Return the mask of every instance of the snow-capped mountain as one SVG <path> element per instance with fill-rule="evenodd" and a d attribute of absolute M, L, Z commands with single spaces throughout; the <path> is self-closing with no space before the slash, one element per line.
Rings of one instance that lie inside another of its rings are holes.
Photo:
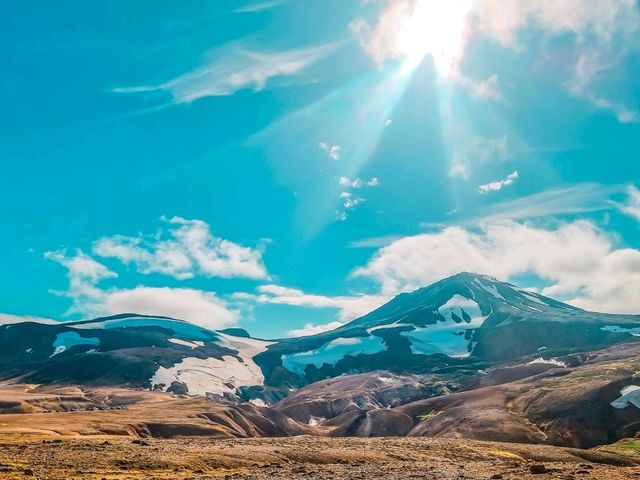
<path fill-rule="evenodd" d="M 264 351 L 272 342 L 253 339 L 243 330 L 211 331 L 177 319 L 127 314 L 114 316 L 85 321 L 59 324 L 43 324 L 29 322 L 0 326 L 0 376 L 36 383 L 83 383 L 95 385 L 123 385 L 196 395 L 221 397 L 234 395 L 238 388 L 264 385 L 264 376 L 252 358 Z"/>
<path fill-rule="evenodd" d="M 410 293 L 402 294 L 374 311 L 335 330 L 314 336 L 284 340 L 274 344 L 255 359 L 263 368 L 268 384 L 277 384 L 285 381 L 306 383 L 346 373 L 386 369 L 402 372 L 421 373 L 454 368 L 475 370 L 481 366 L 535 354 L 556 355 L 599 348 L 616 343 L 633 340 L 640 322 L 639 316 L 599 314 L 588 312 L 484 275 L 462 273 Z"/>
<path fill-rule="evenodd" d="M 458 378 L 476 375 L 479 370 L 498 363 L 531 356 L 548 359 L 574 352 L 593 350 L 614 344 L 632 341 L 640 334 L 640 317 L 587 312 L 483 275 L 462 273 L 411 293 L 402 294 L 376 310 L 337 329 L 313 336 L 270 341 L 254 339 L 242 330 L 212 331 L 176 319 L 128 314 L 71 323 L 45 324 L 30 322 L 0 326 L 0 379 L 47 384 L 124 385 L 235 401 L 239 399 L 270 402 L 283 398 L 290 389 L 343 374 L 385 370 L 397 373 L 433 374 L 452 373 Z"/>

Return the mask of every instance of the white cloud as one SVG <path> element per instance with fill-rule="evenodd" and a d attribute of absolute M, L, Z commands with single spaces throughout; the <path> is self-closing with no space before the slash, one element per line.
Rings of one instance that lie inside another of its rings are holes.
<path fill-rule="evenodd" d="M 614 67 L 629 49 L 638 47 L 636 35 L 640 28 L 640 13 L 635 0 L 600 0 L 596 2 L 588 0 L 484 0 L 477 3 L 473 13 L 472 23 L 476 31 L 496 39 L 508 48 L 518 48 L 518 34 L 522 29 L 533 26 L 544 31 L 547 35 L 558 36 L 565 34 L 572 34 L 576 45 L 580 52 L 575 63 L 569 65 L 572 71 L 567 73 L 573 78 L 566 86 L 569 92 L 575 96 L 588 101 L 598 108 L 610 111 L 622 122 L 634 121 L 638 114 L 621 103 L 613 101 L 596 92 L 594 82 L 595 78 Z"/>
<path fill-rule="evenodd" d="M 333 330 L 342 326 L 344 323 L 336 321 L 325 324 L 317 325 L 310 323 L 305 324 L 304 327 L 296 329 L 291 329 L 286 332 L 287 336 L 292 337 L 308 336 L 322 333 Z"/>
<path fill-rule="evenodd" d="M 228 45 L 211 53 L 210 60 L 195 69 L 161 84 L 157 85 L 117 88 L 112 91 L 119 93 L 139 93 L 159 91 L 165 91 L 171 94 L 173 103 L 190 103 L 201 98 L 211 96 L 229 96 L 240 90 L 249 88 L 255 91 L 264 90 L 273 79 L 297 75 L 321 59 L 327 56 L 337 48 L 337 44 L 326 44 L 317 46 L 277 52 L 267 52 L 251 51 L 239 45 Z"/>
<path fill-rule="evenodd" d="M 498 87 L 499 78 L 497 74 L 493 74 L 484 80 L 478 81 L 464 76 L 457 72 L 455 78 L 459 84 L 467 88 L 477 97 L 483 99 L 489 99 L 498 101 L 502 101 L 503 97 Z"/>
<path fill-rule="evenodd" d="M 131 237 L 119 235 L 102 238 L 93 244 L 93 254 L 106 258 L 115 258 L 127 264 L 133 264 L 142 274 L 159 273 L 179 279 L 191 278 L 197 275 L 226 278 L 237 277 L 256 279 L 264 279 L 268 276 L 262 260 L 262 250 L 242 246 L 228 240 L 213 236 L 208 224 L 200 220 L 189 220 L 179 217 L 164 220 L 169 224 L 169 232 L 161 231 L 154 235 L 142 235 Z"/>
<path fill-rule="evenodd" d="M 68 313 L 76 313 L 86 316 L 99 316 L 123 313 L 132 313 L 167 316 L 181 319 L 211 329 L 221 328 L 237 322 L 238 317 L 237 312 L 230 310 L 225 303 L 213 293 L 198 290 L 177 288 L 156 288 L 140 286 L 131 289 L 101 288 L 97 285 L 103 280 L 116 277 L 115 273 L 79 250 L 71 255 L 61 252 L 47 252 L 46 257 L 59 263 L 68 269 L 69 286 L 66 291 L 57 293 L 68 297 L 73 301 Z"/>
<path fill-rule="evenodd" d="M 366 182 L 367 186 L 371 187 L 375 187 L 380 185 L 380 181 L 378 177 L 373 177 Z"/>
<path fill-rule="evenodd" d="M 103 280 L 117 277 L 116 273 L 109 270 L 107 267 L 85 254 L 80 250 L 76 250 L 74 254 L 70 255 L 65 251 L 45 252 L 45 258 L 50 259 L 64 266 L 67 270 L 67 276 L 69 283 L 69 288 L 65 295 L 69 297 L 73 300 L 74 306 L 83 304 L 88 299 L 100 296 L 102 294 L 101 290 L 96 287 L 96 284 Z M 77 311 L 72 307 L 72 311 Z"/>
<path fill-rule="evenodd" d="M 397 0 L 376 2 L 380 6 L 375 23 L 359 18 L 352 22 L 351 29 L 366 54 L 379 64 L 391 59 L 406 58 L 411 52 L 403 42 L 408 29 L 420 29 L 412 15 L 418 10 L 430 13 L 419 17 L 423 30 L 443 22 L 453 22 L 445 38 L 436 37 L 437 42 L 430 49 L 437 65 L 440 57 L 445 55 L 452 78 L 479 97 L 503 100 L 497 88 L 498 74 L 491 75 L 484 81 L 470 80 L 460 72 L 459 65 L 470 39 L 475 35 L 496 40 L 505 48 L 520 50 L 519 34 L 526 29 L 535 29 L 550 37 L 566 36 L 571 39 L 576 55 L 564 55 L 562 59 L 565 71 L 561 77 L 573 79 L 565 86 L 570 93 L 591 103 L 598 108 L 610 111 L 622 122 L 636 121 L 639 115 L 619 100 L 615 101 L 598 93 L 593 82 L 595 75 L 611 69 L 630 51 L 638 48 L 637 34 L 640 29 L 640 11 L 635 0 L 478 0 L 471 2 L 460 2 L 460 9 L 432 7 L 432 0 Z M 465 3 L 471 7 L 468 11 L 462 7 Z M 558 70 L 557 62 L 552 66 Z"/>
<path fill-rule="evenodd" d="M 485 184 L 480 185 L 478 188 L 478 193 L 485 194 L 494 191 L 498 191 L 505 187 L 510 185 L 514 183 L 516 179 L 518 179 L 519 175 L 518 171 L 514 171 L 503 179 Z"/>
<path fill-rule="evenodd" d="M 339 185 L 345 187 L 349 187 L 355 189 L 360 189 L 365 186 L 370 187 L 375 187 L 380 185 L 380 181 L 378 177 L 373 177 L 368 180 L 364 180 L 359 177 L 352 179 L 345 176 L 341 176 L 338 180 Z"/>
<path fill-rule="evenodd" d="M 344 208 L 348 210 L 355 208 L 360 203 L 364 202 L 364 199 L 359 197 L 355 197 L 349 192 L 341 192 L 339 196 L 343 203 Z"/>
<path fill-rule="evenodd" d="M 17 324 L 26 322 L 30 322 L 42 324 L 58 324 L 59 322 L 51 319 L 42 317 L 17 315 L 4 313 L 0 313 L 0 325 L 6 325 Z"/>
<path fill-rule="evenodd" d="M 348 210 L 353 210 L 356 206 L 365 201 L 361 196 L 354 196 L 352 192 L 348 191 L 343 191 L 339 194 L 339 198 L 342 202 L 343 210 L 336 210 L 336 221 L 345 221 L 348 217 Z M 359 190 L 365 187 L 376 187 L 380 185 L 380 181 L 378 177 L 373 177 L 368 180 L 363 180 L 362 178 L 358 177 L 352 179 L 346 176 L 342 176 L 338 178 L 338 184 L 342 187 L 349 189 Z"/>
<path fill-rule="evenodd" d="M 554 35 L 569 33 L 574 34 L 579 42 L 584 42 L 593 36 L 600 42 L 609 43 L 617 35 L 627 36 L 636 31 L 640 22 L 639 15 L 635 0 L 600 0 L 596 2 L 588 0 L 483 0 L 477 3 L 471 17 L 475 29 L 498 40 L 504 45 L 514 48 L 519 46 L 517 35 L 520 30 L 532 25 Z"/>
<path fill-rule="evenodd" d="M 339 160 L 341 156 L 343 149 L 338 145 L 330 145 L 324 142 L 319 142 L 319 148 L 325 152 L 334 160 Z"/>
<path fill-rule="evenodd" d="M 383 2 L 385 7 L 380 13 L 374 25 L 369 24 L 364 18 L 356 18 L 349 26 L 351 31 L 359 41 L 360 45 L 366 54 L 377 64 L 381 64 L 387 60 L 402 57 L 402 52 L 399 47 L 397 38 L 400 27 L 398 26 L 405 24 L 407 17 L 412 13 L 412 2 L 405 0 L 400 0 L 395 2 Z"/>
<path fill-rule="evenodd" d="M 584 221 L 563 224 L 554 229 L 538 228 L 529 225 L 507 221 L 481 227 L 479 231 L 472 231 L 457 227 L 449 227 L 437 232 L 401 238 L 380 249 L 365 266 L 354 271 L 355 277 L 367 277 L 380 284 L 383 295 L 387 296 L 421 287 L 461 271 L 472 271 L 489 274 L 504 280 L 520 275 L 533 274 L 549 283 L 542 293 L 562 298 L 579 307 L 602 311 L 640 313 L 640 250 L 629 248 L 616 250 L 610 237 L 590 222 Z"/>
<path fill-rule="evenodd" d="M 109 290 L 94 304 L 83 305 L 85 312 L 94 315 L 106 315 L 127 312 L 152 315 L 161 315 L 185 320 L 208 329 L 216 329 L 235 324 L 238 320 L 238 314 L 228 308 L 224 301 L 217 297 L 214 293 L 191 289 L 162 287 L 156 288 L 140 286 L 132 289 Z"/>
<path fill-rule="evenodd" d="M 368 313 L 382 304 L 387 298 L 375 295 L 329 296 L 309 294 L 301 290 L 275 285 L 263 285 L 258 288 L 259 295 L 253 295 L 244 293 L 236 294 L 233 297 L 240 300 L 251 300 L 259 303 L 274 304 L 280 304 L 303 307 L 314 308 L 327 308 L 339 310 L 338 320 L 343 323 L 355 319 Z"/>
<path fill-rule="evenodd" d="M 352 184 L 352 180 L 345 176 L 341 176 L 340 178 L 339 176 L 338 182 L 340 186 L 351 186 Z M 360 182 L 360 179 L 359 178 L 355 179 L 359 182 Z M 354 187 L 357 188 L 359 187 Z"/>
<path fill-rule="evenodd" d="M 621 204 L 617 204 L 618 208 L 624 213 L 640 221 L 640 190 L 634 185 L 628 185 L 627 190 L 628 198 L 626 203 Z"/>

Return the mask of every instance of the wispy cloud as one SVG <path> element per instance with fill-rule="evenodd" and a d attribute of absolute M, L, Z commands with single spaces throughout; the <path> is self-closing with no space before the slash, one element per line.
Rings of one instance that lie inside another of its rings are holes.
<path fill-rule="evenodd" d="M 243 6 L 239 7 L 234 10 L 234 13 L 254 13 L 263 11 L 267 10 L 283 5 L 287 0 L 271 0 L 273 1 L 255 2 L 250 2 Z"/>
<path fill-rule="evenodd" d="M 518 171 L 514 171 L 503 179 L 495 181 L 490 182 L 486 184 L 479 185 L 478 189 L 477 191 L 481 194 L 486 194 L 490 192 L 499 191 L 503 188 L 507 186 L 512 185 L 519 177 Z"/>
<path fill-rule="evenodd" d="M 487 208 L 483 215 L 455 222 L 462 225 L 489 223 L 504 220 L 513 220 L 532 219 L 562 215 L 568 215 L 600 211 L 613 209 L 610 199 L 612 195 L 619 193 L 623 188 L 619 185 L 608 186 L 591 183 L 583 183 L 559 188 L 551 189 L 516 199 L 497 203 Z"/>
<path fill-rule="evenodd" d="M 600 109 L 609 111 L 615 115 L 619 122 L 626 123 L 636 121 L 638 117 L 638 112 L 632 110 L 623 104 L 615 102 L 596 92 L 593 86 L 597 79 L 609 70 L 615 67 L 614 56 L 608 52 L 596 51 L 585 51 L 580 54 L 576 63 L 571 81 L 568 84 L 569 91 L 575 96 L 585 99 Z"/>
<path fill-rule="evenodd" d="M 400 235 L 384 235 L 386 236 L 372 237 L 350 242 L 348 245 L 349 248 L 379 248 L 387 245 L 403 237 Z"/>
<path fill-rule="evenodd" d="M 278 304 L 311 308 L 324 308 L 335 309 L 339 311 L 338 320 L 342 323 L 349 321 L 364 315 L 384 303 L 385 297 L 372 295 L 332 296 L 310 294 L 298 289 L 290 288 L 277 285 L 263 285 L 258 288 L 258 294 L 237 293 L 233 297 L 238 300 L 269 304 Z"/>
<path fill-rule="evenodd" d="M 551 189 L 509 200 L 495 203 L 479 211 L 466 212 L 457 210 L 451 212 L 450 219 L 442 222 L 423 222 L 419 224 L 421 228 L 432 230 L 455 226 L 471 227 L 505 221 L 532 220 L 543 218 L 547 219 L 559 216 L 583 214 L 620 208 L 625 205 L 613 203 L 612 197 L 625 191 L 625 187 L 621 185 L 604 185 L 593 183 L 580 183 Z"/>
<path fill-rule="evenodd" d="M 231 95 L 240 90 L 250 89 L 256 92 L 263 90 L 275 79 L 289 77 L 299 74 L 309 67 L 336 50 L 340 43 L 330 43 L 311 47 L 272 52 L 251 50 L 239 45 L 228 45 L 209 54 L 210 59 L 195 69 L 158 85 L 113 88 L 114 93 L 133 94 L 162 91 L 167 92 L 171 95 L 173 104 L 190 103 L 203 97 Z"/>
<path fill-rule="evenodd" d="M 512 156 L 509 138 L 506 134 L 498 137 L 486 137 L 473 135 L 465 131 L 457 134 L 456 137 L 458 139 L 452 149 L 451 163 L 449 171 L 449 176 L 454 178 L 457 177 L 466 181 L 470 179 L 474 165 L 487 163 L 493 161 L 503 161 L 508 159 Z"/>
<path fill-rule="evenodd" d="M 626 190 L 627 194 L 627 201 L 620 203 L 613 203 L 618 207 L 620 211 L 640 221 L 640 189 L 633 185 L 629 185 Z"/>

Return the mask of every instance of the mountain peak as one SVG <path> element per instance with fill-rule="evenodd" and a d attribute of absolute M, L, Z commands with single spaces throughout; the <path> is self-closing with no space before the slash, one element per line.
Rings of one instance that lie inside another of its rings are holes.
<path fill-rule="evenodd" d="M 463 271 L 445 278 L 435 283 L 446 282 L 466 282 L 473 281 L 477 279 L 497 283 L 505 283 L 492 276 L 485 274 L 473 272 Z"/>
<path fill-rule="evenodd" d="M 525 290 L 489 275 L 465 271 L 458 273 L 415 291 L 401 294 L 371 313 L 347 325 L 356 326 L 373 326 L 392 323 L 413 323 L 417 324 L 428 323 L 440 317 L 440 308 L 449 306 L 453 302 L 472 304 L 485 317 L 495 321 L 499 318 L 508 318 L 515 313 L 537 315 L 574 311 L 579 309 L 536 293 Z"/>

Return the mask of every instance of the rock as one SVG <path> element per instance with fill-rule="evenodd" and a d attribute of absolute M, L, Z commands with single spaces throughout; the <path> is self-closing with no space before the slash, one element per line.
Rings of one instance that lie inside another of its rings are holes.
<path fill-rule="evenodd" d="M 529 469 L 532 474 L 544 474 L 549 472 L 545 465 L 541 464 L 534 464 L 530 465 Z"/>

